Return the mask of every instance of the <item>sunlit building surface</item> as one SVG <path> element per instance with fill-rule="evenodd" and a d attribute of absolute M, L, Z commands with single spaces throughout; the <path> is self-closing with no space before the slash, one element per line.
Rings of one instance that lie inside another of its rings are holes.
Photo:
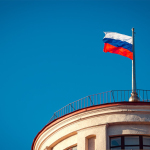
<path fill-rule="evenodd" d="M 123 91 L 111 91 L 92 95 L 88 96 L 69 104 L 56 112 L 55 112 L 50 121 L 37 135 L 34 140 L 32 146 L 31 150 L 123 150 L 121 149 L 130 150 L 150 150 L 150 95 L 150 91 L 145 90 L 137 90 L 138 95 L 141 101 L 137 102 L 129 102 L 129 98 L 131 94 L 131 91 Z"/>

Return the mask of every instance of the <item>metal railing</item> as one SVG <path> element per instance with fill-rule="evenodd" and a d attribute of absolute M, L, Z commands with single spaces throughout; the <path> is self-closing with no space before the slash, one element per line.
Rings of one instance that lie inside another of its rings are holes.
<path fill-rule="evenodd" d="M 71 103 L 70 103 L 62 108 L 55 112 L 48 123 L 49 123 L 54 120 L 65 115 L 80 109 L 89 107 L 103 104 L 119 102 L 129 102 L 129 99 L 131 95 L 132 90 L 111 90 L 113 91 L 109 91 L 101 93 L 90 95 L 80 99 Z M 150 90 L 144 90 L 138 89 L 137 92 L 138 96 L 140 100 L 141 101 L 146 102 L 150 102 Z"/>

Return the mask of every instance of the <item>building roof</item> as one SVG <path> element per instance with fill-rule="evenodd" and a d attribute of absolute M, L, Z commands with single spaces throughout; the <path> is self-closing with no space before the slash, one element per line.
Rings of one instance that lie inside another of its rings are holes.
<path fill-rule="evenodd" d="M 113 103 L 110 103 L 98 105 L 91 106 L 89 107 L 83 108 L 79 110 L 74 111 L 60 117 L 55 119 L 47 124 L 47 125 L 44 126 L 42 130 L 38 132 L 38 133 L 34 139 L 32 145 L 31 150 L 34 150 L 35 145 L 40 136 L 51 127 L 60 122 L 64 120 L 65 119 L 78 114 L 84 112 L 96 109 L 104 108 L 109 107 L 119 106 L 124 105 L 140 106 L 144 105 L 142 106 L 146 105 L 150 106 L 150 103 L 148 102 L 117 102 Z"/>

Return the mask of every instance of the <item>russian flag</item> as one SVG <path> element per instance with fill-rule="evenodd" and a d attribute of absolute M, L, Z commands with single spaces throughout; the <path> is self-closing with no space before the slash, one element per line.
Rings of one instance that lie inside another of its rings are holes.
<path fill-rule="evenodd" d="M 133 60 L 132 42 L 132 37 L 130 36 L 125 35 L 114 32 L 104 32 L 105 34 L 105 36 L 103 40 L 104 42 L 104 47 L 103 51 L 107 53 L 108 52 L 118 54 L 129 58 Z"/>

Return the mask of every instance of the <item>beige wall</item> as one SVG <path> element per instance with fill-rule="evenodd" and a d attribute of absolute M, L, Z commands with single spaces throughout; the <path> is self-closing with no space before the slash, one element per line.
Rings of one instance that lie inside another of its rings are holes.
<path fill-rule="evenodd" d="M 105 150 L 109 148 L 109 136 L 127 134 L 145 134 L 150 135 L 150 106 L 144 106 L 124 105 L 120 105 L 122 106 L 117 106 L 97 109 L 83 112 L 70 117 L 63 120 L 59 122 L 50 128 L 47 129 L 40 137 L 36 143 L 35 148 L 34 150 L 44 150 L 47 146 L 47 150 L 51 150 L 52 147 L 53 149 L 54 150 L 63 150 L 68 147 L 72 145 L 77 144 L 77 149 L 80 150 L 87 150 L 90 145 L 88 145 L 88 139 L 93 136 L 95 136 L 95 150 Z M 92 150 L 94 150 L 92 148 L 88 150 Z"/>
<path fill-rule="evenodd" d="M 73 135 L 73 136 L 67 138 L 58 143 L 56 146 L 54 146 L 53 150 L 63 150 L 73 145 L 76 145 L 77 143 L 77 135 Z"/>
<path fill-rule="evenodd" d="M 144 134 L 150 135 L 150 125 L 141 125 L 143 124 L 136 125 L 132 124 L 126 125 L 128 124 L 125 124 L 121 125 L 114 125 L 109 127 L 108 130 L 108 134 L 109 136 L 118 135 L 126 135 L 130 134 L 135 135 L 133 134 L 138 135 L 146 135 Z"/>
<path fill-rule="evenodd" d="M 101 125 L 103 126 L 96 126 L 80 130 L 79 132 L 78 130 L 78 150 L 88 150 L 88 139 L 93 136 L 95 136 L 95 149 L 98 149 L 96 150 L 100 149 L 105 150 L 106 148 L 106 125 Z M 101 138 L 102 137 L 104 138 Z"/>

